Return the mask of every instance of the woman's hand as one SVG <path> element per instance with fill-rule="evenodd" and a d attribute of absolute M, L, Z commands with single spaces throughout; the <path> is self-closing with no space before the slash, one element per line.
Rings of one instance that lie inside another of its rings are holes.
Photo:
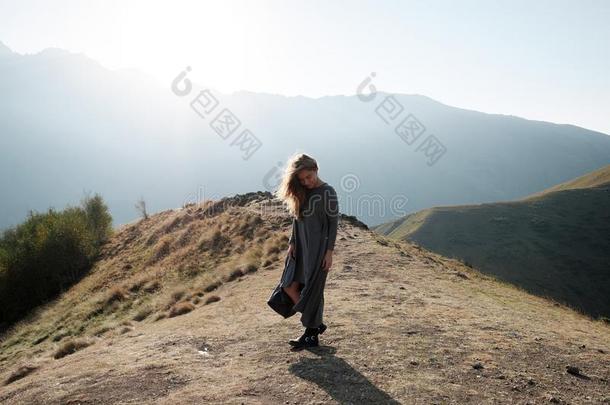
<path fill-rule="evenodd" d="M 329 271 L 332 265 L 332 257 L 333 251 L 331 250 L 327 250 L 325 254 L 324 259 L 322 265 L 323 270 L 328 271 Z"/>
<path fill-rule="evenodd" d="M 290 242 L 288 250 L 288 255 L 291 255 L 293 259 L 294 257 L 295 259 L 295 246 L 292 242 L 291 244 Z"/>

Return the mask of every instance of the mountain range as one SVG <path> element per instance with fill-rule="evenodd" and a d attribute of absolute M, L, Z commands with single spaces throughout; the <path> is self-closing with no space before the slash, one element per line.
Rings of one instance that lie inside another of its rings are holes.
<path fill-rule="evenodd" d="M 4 192 L 0 207 L 0 229 L 22 222 L 29 210 L 45 211 L 50 205 L 58 209 L 74 203 L 87 191 L 99 192 L 108 203 L 117 226 L 137 219 L 136 201 L 143 196 L 151 213 L 182 206 L 188 203 L 240 193 L 254 188 L 273 191 L 287 157 L 297 151 L 306 152 L 318 160 L 321 178 L 336 187 L 342 211 L 356 216 L 371 227 L 432 206 L 486 203 L 520 198 L 602 167 L 610 162 L 610 135 L 570 125 L 529 120 L 509 115 L 490 114 L 449 106 L 422 95 L 377 92 L 372 102 L 356 91 L 361 83 L 354 83 L 354 96 L 296 97 L 242 91 L 224 95 L 207 85 L 194 83 L 190 94 L 181 97 L 172 91 L 173 76 L 163 85 L 135 70 L 109 70 L 87 56 L 53 48 L 35 54 L 19 55 L 0 43 L 0 151 L 0 186 Z M 219 101 L 214 114 L 226 108 L 242 123 L 239 130 L 226 139 L 210 127 L 215 115 L 201 117 L 191 104 L 205 88 Z M 260 141 L 260 148 L 247 157 L 235 139 L 246 128 Z M 443 153 L 427 157 L 432 139 Z"/>

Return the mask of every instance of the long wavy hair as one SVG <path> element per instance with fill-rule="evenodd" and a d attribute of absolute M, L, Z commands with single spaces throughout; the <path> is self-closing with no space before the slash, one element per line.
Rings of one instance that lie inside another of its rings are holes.
<path fill-rule="evenodd" d="M 318 170 L 318 165 L 315 159 L 303 153 L 299 153 L 291 156 L 288 160 L 281 183 L 274 195 L 286 204 L 290 213 L 293 217 L 302 218 L 301 206 L 305 203 L 306 189 L 300 183 L 297 174 L 302 169 L 313 170 Z"/>

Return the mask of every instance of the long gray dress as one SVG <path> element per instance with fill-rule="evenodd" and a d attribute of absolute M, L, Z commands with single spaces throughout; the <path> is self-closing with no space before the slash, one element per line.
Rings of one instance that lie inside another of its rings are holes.
<path fill-rule="evenodd" d="M 301 283 L 300 299 L 292 308 L 297 312 L 301 312 L 301 323 L 306 327 L 316 328 L 322 323 L 324 304 L 324 290 L 327 273 L 322 267 L 325 251 L 334 249 L 337 233 L 339 214 L 337 196 L 334 188 L 326 183 L 322 183 L 321 185 L 313 189 L 306 190 L 306 198 L 301 210 L 303 217 L 298 219 L 293 218 L 292 231 L 289 243 L 295 243 L 296 266 L 286 266 L 282 275 L 281 287 L 287 287 L 295 280 Z"/>

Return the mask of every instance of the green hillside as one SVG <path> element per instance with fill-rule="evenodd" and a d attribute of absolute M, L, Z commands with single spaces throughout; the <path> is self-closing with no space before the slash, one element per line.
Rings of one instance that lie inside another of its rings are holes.
<path fill-rule="evenodd" d="M 411 241 L 445 256 L 461 259 L 476 269 L 517 285 L 535 294 L 551 297 L 595 317 L 601 316 L 610 317 L 610 218 L 610 164 L 596 171 L 517 201 L 475 205 L 437 207 L 414 213 L 400 220 L 378 226 L 374 230 L 392 238 Z"/>

